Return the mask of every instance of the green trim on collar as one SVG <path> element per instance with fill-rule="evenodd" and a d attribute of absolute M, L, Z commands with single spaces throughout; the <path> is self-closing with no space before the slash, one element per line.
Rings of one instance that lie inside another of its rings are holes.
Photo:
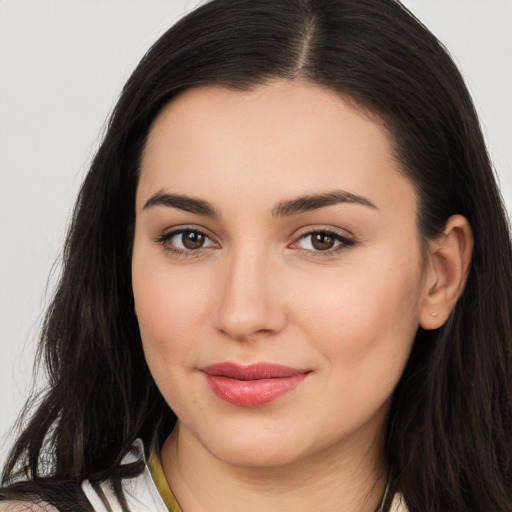
<path fill-rule="evenodd" d="M 183 512 L 172 493 L 167 481 L 158 456 L 153 454 L 152 453 L 147 463 L 154 483 L 162 499 L 170 512 Z"/>

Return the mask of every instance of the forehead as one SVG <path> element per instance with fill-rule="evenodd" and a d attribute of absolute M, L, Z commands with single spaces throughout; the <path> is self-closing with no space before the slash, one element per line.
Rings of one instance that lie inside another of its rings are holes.
<path fill-rule="evenodd" d="M 279 130 L 282 135 L 291 135 L 296 142 L 303 136 L 310 138 L 314 134 L 315 128 L 324 128 L 329 124 L 338 131 L 345 125 L 350 124 L 349 130 L 354 136 L 361 135 L 360 141 L 372 139 L 372 143 L 385 145 L 385 150 L 391 150 L 388 139 L 389 135 L 379 117 L 360 107 L 353 100 L 325 87 L 301 80 L 295 81 L 271 81 L 264 85 L 257 86 L 247 91 L 243 91 L 216 85 L 201 86 L 186 90 L 173 99 L 158 115 L 149 133 L 146 148 L 146 153 L 156 144 L 161 136 L 175 135 L 174 130 L 178 129 L 183 135 L 187 135 L 189 129 L 199 131 L 210 130 L 210 138 L 214 138 L 219 128 L 231 128 L 241 136 L 249 133 L 254 136 L 258 130 L 263 137 L 262 128 L 268 137 L 273 139 Z M 328 132 L 316 133 L 329 143 Z M 206 126 L 206 123 L 213 121 L 215 125 Z M 219 132 L 219 136 L 225 135 Z"/>
<path fill-rule="evenodd" d="M 150 131 L 143 156 L 138 196 L 146 195 L 163 188 L 169 188 L 178 193 L 194 193 L 214 201 L 258 193 L 260 198 L 277 201 L 292 196 L 338 188 L 360 195 L 409 196 L 411 209 L 416 205 L 412 185 L 404 175 L 394 156 L 389 135 L 381 122 L 368 116 L 334 91 L 310 83 L 285 81 L 259 86 L 249 91 L 237 91 L 218 86 L 205 86 L 185 91 L 162 110 Z"/>

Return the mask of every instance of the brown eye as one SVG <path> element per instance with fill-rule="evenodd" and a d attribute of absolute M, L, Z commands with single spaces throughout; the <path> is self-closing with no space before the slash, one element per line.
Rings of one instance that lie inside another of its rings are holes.
<path fill-rule="evenodd" d="M 292 244 L 292 248 L 295 248 L 309 251 L 318 255 L 323 253 L 325 256 L 337 254 L 355 245 L 356 241 L 341 234 L 325 230 L 321 230 L 317 231 L 312 231 L 301 236 L 297 241 Z"/>
<path fill-rule="evenodd" d="M 179 256 L 192 255 L 199 255 L 203 249 L 211 248 L 212 249 L 220 248 L 218 244 L 207 235 L 199 230 L 193 229 L 181 229 L 168 233 L 164 233 L 155 239 L 164 249 L 166 251 Z"/>
<path fill-rule="evenodd" d="M 205 236 L 199 232 L 193 231 L 184 231 L 181 235 L 181 241 L 183 245 L 186 249 L 192 250 L 201 248 L 205 243 Z"/>
<path fill-rule="evenodd" d="M 311 243 L 314 248 L 319 251 L 323 251 L 328 250 L 334 247 L 335 241 L 336 241 L 334 237 L 327 234 L 321 233 L 315 233 L 311 235 Z"/>

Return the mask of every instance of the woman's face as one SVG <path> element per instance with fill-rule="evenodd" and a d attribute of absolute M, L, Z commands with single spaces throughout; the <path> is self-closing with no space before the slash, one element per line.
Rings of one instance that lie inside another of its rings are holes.
<path fill-rule="evenodd" d="M 380 442 L 391 396 L 410 353 L 427 289 L 416 215 L 417 201 L 413 186 L 394 159 L 386 131 L 333 92 L 311 84 L 300 82 L 274 82 L 245 93 L 212 86 L 188 90 L 168 105 L 154 123 L 144 152 L 136 201 L 136 224 L 132 267 L 135 304 L 147 362 L 158 387 L 180 421 L 180 433 L 211 455 L 231 463 L 253 466 L 279 465 L 323 452 L 340 453 Z"/>

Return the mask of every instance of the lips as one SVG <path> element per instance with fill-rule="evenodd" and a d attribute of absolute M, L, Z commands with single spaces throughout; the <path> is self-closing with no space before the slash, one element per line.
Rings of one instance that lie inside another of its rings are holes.
<path fill-rule="evenodd" d="M 214 394 L 221 399 L 233 405 L 245 407 L 256 407 L 265 405 L 292 391 L 300 385 L 311 371 L 268 363 L 260 363 L 246 366 L 226 362 L 207 366 L 201 369 L 205 376 L 208 385 Z"/>

